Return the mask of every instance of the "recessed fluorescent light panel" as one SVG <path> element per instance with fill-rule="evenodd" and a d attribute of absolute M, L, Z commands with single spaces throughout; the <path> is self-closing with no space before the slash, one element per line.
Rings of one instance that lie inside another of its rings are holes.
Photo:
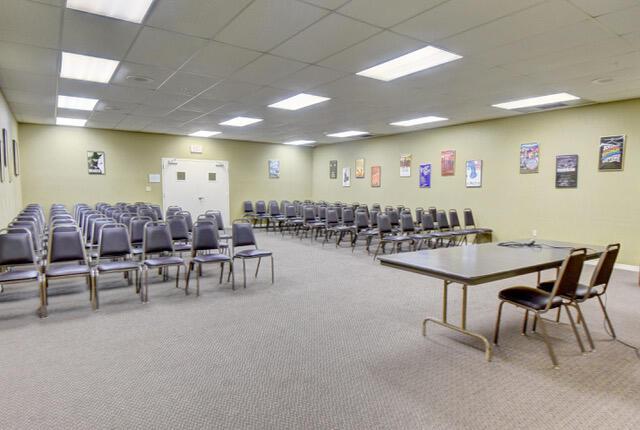
<path fill-rule="evenodd" d="M 69 79 L 82 80 L 103 83 L 108 83 L 119 64 L 119 61 L 111 60 L 102 58 L 64 52 L 62 54 L 62 63 L 60 77 Z"/>
<path fill-rule="evenodd" d="M 73 126 L 81 127 L 85 126 L 87 120 L 85 119 L 68 118 L 62 117 L 57 117 L 56 120 L 56 124 L 58 125 Z"/>
<path fill-rule="evenodd" d="M 389 123 L 391 124 L 389 125 L 406 127 L 424 124 L 448 120 L 448 118 L 444 118 L 435 116 L 428 116 L 407 120 Z"/>
<path fill-rule="evenodd" d="M 338 133 L 327 134 L 328 137 L 336 137 L 340 138 L 351 137 L 360 136 L 369 134 L 368 132 L 362 131 L 348 130 L 350 131 L 336 132 Z"/>
<path fill-rule="evenodd" d="M 58 95 L 58 108 L 81 110 L 88 111 L 92 111 L 97 103 L 98 99 L 85 98 L 81 97 L 76 97 Z"/>
<path fill-rule="evenodd" d="M 207 138 L 216 135 L 221 134 L 221 132 L 215 131 L 208 131 L 203 130 L 199 131 L 189 134 L 189 136 L 198 137 L 202 137 Z"/>
<path fill-rule="evenodd" d="M 462 58 L 462 56 L 431 46 L 427 46 L 394 59 L 362 71 L 356 74 L 362 76 L 385 81 L 389 81 L 446 63 Z"/>
<path fill-rule="evenodd" d="M 296 146 L 300 145 L 304 145 L 316 143 L 316 141 L 310 140 L 295 140 L 293 141 L 283 142 L 283 144 L 288 145 L 296 145 Z"/>
<path fill-rule="evenodd" d="M 568 101 L 579 100 L 579 97 L 566 93 L 558 93 L 544 96 L 529 98 L 491 105 L 494 107 L 511 110 L 512 109 L 517 109 L 530 107 L 547 105 L 557 103 Z"/>
<path fill-rule="evenodd" d="M 154 0 L 67 0 L 67 8 L 78 10 L 85 12 L 109 17 L 137 23 L 141 23 Z"/>
<path fill-rule="evenodd" d="M 231 119 L 227 121 L 220 123 L 220 125 L 232 126 L 237 127 L 241 127 L 253 124 L 264 120 L 257 118 L 244 117 L 240 116 Z"/>
<path fill-rule="evenodd" d="M 290 110 L 296 110 L 319 103 L 330 100 L 330 98 L 312 95 L 310 94 L 301 93 L 297 95 L 283 100 L 279 102 L 270 105 L 267 107 L 276 108 Z"/>

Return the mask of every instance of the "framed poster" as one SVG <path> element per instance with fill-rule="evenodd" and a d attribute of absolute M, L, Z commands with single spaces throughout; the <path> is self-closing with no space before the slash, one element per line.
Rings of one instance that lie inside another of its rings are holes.
<path fill-rule="evenodd" d="M 455 172 L 455 168 L 456 152 L 455 150 L 442 150 L 441 153 L 441 176 L 454 176 Z"/>
<path fill-rule="evenodd" d="M 465 176 L 466 180 L 466 187 L 473 188 L 478 188 L 482 186 L 482 160 L 468 160 L 466 163 L 466 172 Z"/>
<path fill-rule="evenodd" d="M 350 187 L 350 183 L 351 173 L 350 167 L 345 167 L 343 168 L 342 177 L 342 186 L 345 187 Z"/>
<path fill-rule="evenodd" d="M 7 161 L 8 156 L 7 141 L 7 132 L 6 128 L 2 128 L 2 136 L 0 136 L 0 181 L 4 182 L 5 174 L 8 180 L 9 178 L 9 173 L 7 169 L 8 162 Z"/>
<path fill-rule="evenodd" d="M 429 162 L 420 164 L 419 177 L 419 188 L 431 188 L 431 178 L 432 166 Z"/>
<path fill-rule="evenodd" d="M 13 138 L 12 143 L 13 162 L 14 170 L 14 174 L 16 177 L 20 175 L 20 164 L 19 147 L 17 141 Z"/>
<path fill-rule="evenodd" d="M 539 143 L 527 143 L 525 144 L 521 144 L 520 149 L 520 173 L 523 174 L 534 173 L 538 173 L 539 165 Z"/>
<path fill-rule="evenodd" d="M 400 156 L 400 177 L 410 177 L 411 173 L 411 167 L 412 155 L 410 154 L 404 154 Z"/>
<path fill-rule="evenodd" d="M 7 170 L 8 164 L 8 143 L 7 132 L 6 128 L 3 128 L 2 133 L 2 167 Z"/>
<path fill-rule="evenodd" d="M 578 155 L 558 155 L 556 158 L 556 188 L 577 188 L 578 170 Z"/>
<path fill-rule="evenodd" d="M 337 167 L 338 161 L 336 160 L 330 160 L 329 163 L 329 173 L 330 179 L 337 179 Z"/>
<path fill-rule="evenodd" d="M 614 136 L 606 136 L 600 138 L 599 151 L 599 171 L 619 171 L 623 169 L 625 140 L 626 136 L 624 135 L 616 135 Z"/>
<path fill-rule="evenodd" d="M 269 178 L 279 178 L 280 176 L 280 161 L 278 160 L 268 160 L 268 164 Z"/>
<path fill-rule="evenodd" d="M 363 158 L 361 159 L 356 159 L 355 164 L 355 177 L 358 178 L 363 178 L 365 177 L 364 164 L 364 160 Z"/>
<path fill-rule="evenodd" d="M 87 153 L 88 173 L 91 175 L 106 175 L 105 157 L 105 153 L 101 151 L 88 151 Z"/>
<path fill-rule="evenodd" d="M 371 169 L 371 187 L 380 187 L 381 185 L 381 166 L 372 166 Z"/>

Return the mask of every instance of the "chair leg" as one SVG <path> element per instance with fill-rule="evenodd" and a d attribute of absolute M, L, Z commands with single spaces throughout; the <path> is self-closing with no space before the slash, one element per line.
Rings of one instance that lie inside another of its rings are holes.
<path fill-rule="evenodd" d="M 381 240 L 378 244 L 377 248 L 376 246 L 376 251 L 375 251 L 373 259 L 374 259 L 374 262 L 377 258 L 377 256 L 380 248 L 382 244 L 382 242 Z M 384 250 L 383 251 L 384 253 Z"/>
<path fill-rule="evenodd" d="M 257 278 L 260 265 L 261 260 L 261 256 L 259 259 L 258 257 L 258 261 L 256 269 L 255 276 L 253 277 Z"/>
<path fill-rule="evenodd" d="M 497 345 L 498 343 L 501 318 L 502 309 L 505 302 L 501 301 L 499 305 L 497 315 L 494 332 L 494 338 L 493 343 Z"/>
<path fill-rule="evenodd" d="M 40 308 L 38 314 L 40 318 L 45 318 L 48 316 L 47 305 L 47 283 L 46 279 L 39 282 L 40 296 Z"/>
<path fill-rule="evenodd" d="M 185 272 L 185 279 L 186 281 L 186 276 L 187 268 L 186 264 L 182 264 L 184 265 L 179 265 L 177 270 L 176 283 L 178 283 L 179 279 L 180 267 L 184 268 Z M 187 285 L 185 281 L 185 295 L 189 295 L 188 283 Z"/>
<path fill-rule="evenodd" d="M 549 355 L 553 364 L 557 368 L 558 366 L 558 362 L 554 351 L 551 343 L 548 337 L 545 324 L 542 318 L 539 318 L 536 312 L 536 320 L 540 320 L 540 325 L 542 337 L 547 347 Z"/>
<path fill-rule="evenodd" d="M 194 269 L 194 262 L 192 261 L 190 262 L 189 262 L 185 277 L 186 286 L 187 285 L 188 285 L 190 281 L 190 275 L 191 273 Z"/>
<path fill-rule="evenodd" d="M 522 335 L 526 335 L 528 324 L 528 319 L 529 311 L 527 310 L 525 310 L 522 327 L 521 333 Z"/>
<path fill-rule="evenodd" d="M 568 305 L 564 305 L 567 314 L 569 319 L 572 330 L 582 353 L 585 353 L 586 351 L 583 344 L 582 340 L 578 332 L 576 327 L 575 322 L 571 313 Z"/>
<path fill-rule="evenodd" d="M 219 284 L 223 284 L 222 283 L 224 272 L 224 263 L 221 263 L 220 266 L 220 273 Z"/>
<path fill-rule="evenodd" d="M 196 296 L 199 297 L 200 293 L 200 271 L 198 270 L 196 270 Z M 201 264 L 198 265 L 201 266 Z"/>
<path fill-rule="evenodd" d="M 598 294 L 597 298 L 604 315 L 605 321 L 607 324 L 609 328 L 610 332 L 610 336 L 614 339 L 616 339 L 616 334 L 609 317 L 605 306 L 600 296 Z"/>
<path fill-rule="evenodd" d="M 93 274 L 90 278 L 92 295 L 92 309 L 95 311 L 99 309 L 99 302 L 97 286 L 97 275 Z"/>
<path fill-rule="evenodd" d="M 246 288 L 246 267 L 245 260 L 246 259 L 242 258 L 243 270 L 243 287 Z"/>
<path fill-rule="evenodd" d="M 272 284 L 274 284 L 274 262 L 273 255 L 270 256 L 271 260 L 271 272 Z"/>
<path fill-rule="evenodd" d="M 590 346 L 592 351 L 595 350 L 595 346 L 586 321 L 582 312 L 581 308 L 577 302 L 574 303 L 578 313 L 578 317 L 580 320 Z"/>
<path fill-rule="evenodd" d="M 561 307 L 559 307 L 557 313 L 556 318 L 556 322 L 560 323 L 561 313 Z"/>
<path fill-rule="evenodd" d="M 145 268 L 144 270 L 143 268 L 143 276 L 144 280 L 143 281 L 143 288 L 141 288 L 141 299 L 142 303 L 148 303 L 148 273 L 149 269 Z"/>
<path fill-rule="evenodd" d="M 229 267 L 232 283 L 232 290 L 235 290 L 235 285 L 234 266 L 234 262 L 232 259 L 229 263 L 230 267 L 230 269 Z"/>
<path fill-rule="evenodd" d="M 175 287 L 178 288 L 179 288 L 179 280 L 180 270 L 180 266 L 178 265 L 176 269 L 176 280 Z M 169 270 L 167 268 L 167 274 Z"/>

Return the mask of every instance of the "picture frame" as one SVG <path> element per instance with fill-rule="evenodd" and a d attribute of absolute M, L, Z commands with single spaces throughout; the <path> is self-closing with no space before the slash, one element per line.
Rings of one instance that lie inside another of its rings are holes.
<path fill-rule="evenodd" d="M 536 141 L 531 143 L 520 144 L 520 174 L 530 174 L 539 172 L 539 145 Z"/>
<path fill-rule="evenodd" d="M 555 182 L 556 188 L 577 188 L 578 178 L 578 154 L 573 154 L 569 155 L 556 155 L 556 175 Z"/>
<path fill-rule="evenodd" d="M 330 160 L 329 163 L 329 178 L 332 179 L 337 179 L 338 161 L 336 160 Z"/>
<path fill-rule="evenodd" d="M 400 157 L 400 177 L 410 177 L 411 175 L 411 168 L 412 154 L 402 154 Z"/>
<path fill-rule="evenodd" d="M 441 153 L 441 176 L 455 176 L 455 172 L 456 150 L 442 150 Z"/>
<path fill-rule="evenodd" d="M 342 186 L 345 187 L 350 187 L 351 172 L 351 168 L 349 167 L 345 167 L 343 168 L 342 177 Z"/>
<path fill-rule="evenodd" d="M 430 163 L 421 163 L 419 173 L 419 188 L 430 188 L 431 184 L 432 164 Z"/>
<path fill-rule="evenodd" d="M 382 187 L 381 186 L 381 166 L 377 165 L 371 167 L 371 187 L 376 188 Z"/>
<path fill-rule="evenodd" d="M 106 167 L 105 152 L 101 151 L 87 151 L 87 159 L 88 175 L 106 175 Z"/>
<path fill-rule="evenodd" d="M 276 160 L 274 159 L 272 160 L 268 160 L 268 170 L 269 178 L 275 179 L 280 177 L 280 160 Z"/>
<path fill-rule="evenodd" d="M 365 162 L 364 158 L 359 158 L 361 159 L 356 159 L 355 164 L 355 177 L 358 178 L 364 178 L 365 176 L 365 168 L 364 164 Z"/>
<path fill-rule="evenodd" d="M 17 178 L 20 174 L 20 160 L 19 147 L 18 143 L 14 138 L 12 141 L 12 150 L 13 158 L 14 174 Z"/>
<path fill-rule="evenodd" d="M 468 160 L 466 163 L 465 177 L 466 187 L 469 188 L 480 188 L 482 185 L 482 167 L 483 163 L 482 160 Z"/>
<path fill-rule="evenodd" d="M 598 167 L 599 171 L 622 171 L 624 163 L 624 156 L 626 140 L 626 135 L 612 135 L 610 136 L 604 136 L 600 138 L 599 147 Z"/>

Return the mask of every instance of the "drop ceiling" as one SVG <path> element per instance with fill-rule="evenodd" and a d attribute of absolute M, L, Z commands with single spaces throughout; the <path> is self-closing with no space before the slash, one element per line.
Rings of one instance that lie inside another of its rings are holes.
<path fill-rule="evenodd" d="M 55 124 L 56 116 L 87 119 L 86 127 L 185 135 L 201 130 L 222 131 L 218 138 L 280 143 L 300 139 L 329 143 L 345 140 L 325 135 L 346 130 L 361 130 L 380 135 L 523 114 L 490 106 L 514 99 L 566 92 L 598 103 L 640 96 L 640 0 L 322 0 L 155 0 L 141 25 L 65 8 L 65 0 L 3 0 L 0 18 L 0 87 L 19 123 Z M 429 45 L 462 55 L 462 59 L 388 82 L 358 76 L 354 73 Z M 59 78 L 61 51 L 119 60 L 120 64 L 108 85 Z M 294 112 L 267 107 L 274 103 L 301 92 L 332 99 Z M 93 112 L 56 108 L 57 95 L 100 99 Z M 432 115 L 450 120 L 400 129 L 388 123 Z M 239 115 L 264 120 L 247 127 L 226 127 L 218 124 Z"/>

